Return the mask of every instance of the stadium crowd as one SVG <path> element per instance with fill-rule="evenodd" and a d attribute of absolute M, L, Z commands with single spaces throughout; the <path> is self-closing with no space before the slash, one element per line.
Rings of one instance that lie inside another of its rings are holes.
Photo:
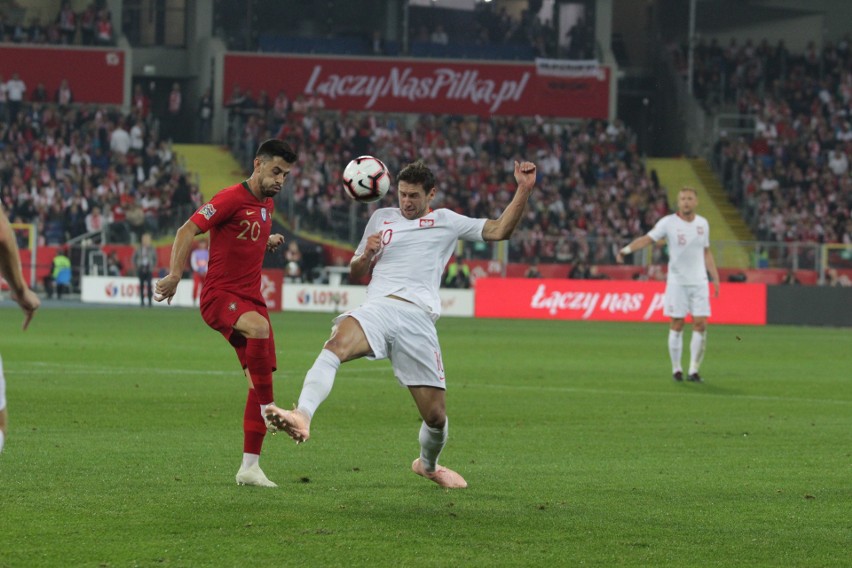
<path fill-rule="evenodd" d="M 291 140 L 300 148 L 310 148 L 294 171 L 293 199 L 282 207 L 293 211 L 298 228 L 325 233 L 349 241 L 351 203 L 339 189 L 341 172 L 350 159 L 367 153 L 383 158 L 391 172 L 397 172 L 405 163 L 422 158 L 438 173 L 438 195 L 433 205 L 480 217 L 497 217 L 511 198 L 514 188 L 513 161 L 522 158 L 535 160 L 539 169 L 538 191 L 531 199 L 527 218 L 511 244 L 512 260 L 537 258 L 543 262 L 569 262 L 582 258 L 594 263 L 613 262 L 615 245 L 632 234 L 649 229 L 659 216 L 668 212 L 666 193 L 653 175 L 649 175 L 636 151 L 632 133 L 620 122 L 557 123 L 543 120 L 500 117 L 488 118 L 422 115 L 417 117 L 375 114 L 340 114 L 323 110 L 321 103 L 300 98 L 286 111 L 255 108 L 243 118 L 241 133 L 233 145 L 237 153 L 246 153 L 268 135 Z M 355 210 L 362 227 L 372 208 L 356 206 Z M 394 205 L 395 196 L 389 194 L 380 205 Z"/>
<path fill-rule="evenodd" d="M 201 197 L 192 175 L 182 169 L 172 152 L 170 141 L 159 139 L 157 119 L 150 113 L 148 105 L 134 105 L 129 113 L 110 107 L 25 99 L 22 103 L 0 105 L 0 199 L 13 222 L 34 224 L 38 227 L 39 244 L 58 245 L 87 233 L 108 231 L 107 241 L 115 243 L 135 243 L 144 232 L 158 234 L 162 229 L 171 230 L 171 218 L 183 218 L 189 210 L 200 205 Z"/>
<path fill-rule="evenodd" d="M 852 244 L 852 182 L 849 165 L 852 148 L 852 53 L 848 37 L 837 43 L 827 42 L 821 52 L 811 41 L 804 53 L 790 54 L 781 42 L 773 48 L 765 40 L 756 46 L 749 39 L 740 44 L 733 40 L 724 51 L 714 42 L 696 49 L 695 95 L 710 109 L 735 99 L 743 126 L 754 123 L 753 131 L 741 136 L 730 136 L 723 131 L 715 145 L 714 158 L 732 200 L 739 205 L 760 241 Z M 714 84 L 723 86 L 719 91 L 707 87 Z"/>
<path fill-rule="evenodd" d="M 75 12 L 69 0 L 63 1 L 53 21 L 44 21 L 38 16 L 28 17 L 27 10 L 20 6 L 13 5 L 0 6 L 0 42 L 57 45 L 110 46 L 116 44 L 111 13 L 103 1 L 89 3 L 81 12 Z M 8 11 L 3 12 L 4 6 Z"/>

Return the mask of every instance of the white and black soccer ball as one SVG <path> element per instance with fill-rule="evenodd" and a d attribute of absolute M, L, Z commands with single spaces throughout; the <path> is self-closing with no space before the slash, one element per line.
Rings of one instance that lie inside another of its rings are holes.
<path fill-rule="evenodd" d="M 385 195 L 391 186 L 390 174 L 384 163 L 376 157 L 364 155 L 353 159 L 345 168 L 342 176 L 345 193 L 354 200 L 365 203 L 377 201 Z"/>

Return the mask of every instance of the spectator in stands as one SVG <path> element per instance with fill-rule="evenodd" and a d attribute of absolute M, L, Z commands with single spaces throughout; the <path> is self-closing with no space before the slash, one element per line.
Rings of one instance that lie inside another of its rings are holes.
<path fill-rule="evenodd" d="M 72 91 L 69 85 L 68 80 L 63 78 L 54 96 L 54 100 L 58 105 L 60 110 L 64 110 L 68 108 L 74 100 Z"/>
<path fill-rule="evenodd" d="M 580 260 L 573 266 L 568 275 L 569 279 L 590 279 L 592 275 L 589 265 L 585 260 Z"/>
<path fill-rule="evenodd" d="M 437 24 L 434 29 L 430 35 L 430 41 L 435 44 L 442 45 L 448 45 L 449 41 L 449 37 L 442 24 Z"/>
<path fill-rule="evenodd" d="M 70 0 L 63 1 L 59 12 L 56 18 L 56 22 L 62 43 L 68 45 L 73 44 L 75 39 L 77 28 L 77 16 L 71 6 Z"/>
<path fill-rule="evenodd" d="M 178 82 L 174 82 L 168 97 L 167 107 L 167 111 L 162 124 L 162 136 L 163 140 L 167 140 L 176 141 L 178 136 L 182 133 L 183 109 L 183 97 L 180 84 Z"/>
<path fill-rule="evenodd" d="M 66 255 L 64 249 L 58 249 L 52 261 L 51 271 L 43 279 L 44 288 L 48 298 L 52 300 L 54 293 L 61 300 L 63 293 L 70 293 L 71 289 L 71 261 Z"/>
<path fill-rule="evenodd" d="M 30 97 L 31 102 L 37 102 L 41 103 L 49 101 L 50 99 L 49 95 L 45 86 L 43 82 L 39 82 L 36 87 L 31 94 Z"/>
<path fill-rule="evenodd" d="M 80 15 L 80 19 L 81 41 L 84 46 L 89 46 L 94 45 L 98 16 L 98 12 L 94 3 L 90 3 Z"/>
<path fill-rule="evenodd" d="M 2 73 L 0 73 L 0 122 L 6 122 L 9 120 L 8 115 L 8 88 L 5 80 Z"/>
<path fill-rule="evenodd" d="M 193 289 L 192 293 L 193 301 L 193 305 L 197 304 L 207 273 L 209 258 L 208 242 L 206 238 L 202 238 L 197 241 L 196 247 L 192 252 L 190 258 L 190 265 L 193 276 Z"/>
<path fill-rule="evenodd" d="M 539 263 L 538 259 L 534 259 L 530 264 L 527 269 L 524 276 L 526 278 L 542 278 L 542 275 L 538 267 Z"/>
<path fill-rule="evenodd" d="M 292 282 L 301 282 L 303 279 L 303 256 L 298 244 L 298 242 L 293 240 L 289 242 L 287 249 L 285 252 L 285 277 Z"/>
<path fill-rule="evenodd" d="M 123 158 L 127 154 L 131 147 L 131 136 L 125 128 L 123 119 L 119 119 L 110 133 L 110 150 L 116 155 Z"/>
<path fill-rule="evenodd" d="M 104 230 L 109 224 L 110 220 L 101 213 L 101 208 L 97 206 L 94 206 L 91 211 L 86 217 L 85 220 L 86 232 L 89 233 L 98 232 Z"/>
<path fill-rule="evenodd" d="M 152 282 L 154 272 L 157 266 L 157 257 L 156 250 L 152 244 L 151 235 L 147 233 L 142 236 L 141 243 L 134 252 L 132 262 L 139 280 L 140 288 L 140 303 L 143 308 L 147 299 L 148 307 L 152 306 L 153 289 Z"/>
<path fill-rule="evenodd" d="M 121 277 L 124 273 L 123 265 L 116 251 L 112 249 L 107 256 L 106 261 L 106 272 L 108 276 L 115 277 Z"/>
<path fill-rule="evenodd" d="M 150 112 L 150 99 L 146 93 L 145 93 L 142 85 L 137 83 L 134 87 L 134 91 L 131 103 L 136 116 L 144 121 L 147 120 Z"/>
<path fill-rule="evenodd" d="M 198 115 L 197 142 L 203 144 L 208 144 L 211 142 L 212 128 L 212 123 L 214 112 L 214 104 L 211 91 L 208 87 L 202 95 L 198 104 Z"/>
<path fill-rule="evenodd" d="M 793 269 L 789 268 L 785 274 L 783 280 L 782 278 L 781 284 L 788 285 L 799 285 L 800 283 Z"/>
<path fill-rule="evenodd" d="M 445 288 L 454 288 L 467 289 L 471 287 L 470 267 L 464 263 L 460 256 L 457 255 L 447 268 L 447 272 L 444 281 Z"/>
<path fill-rule="evenodd" d="M 385 54 L 385 43 L 381 31 L 377 30 L 374 30 L 371 35 L 370 40 L 370 54 L 378 56 Z"/>
<path fill-rule="evenodd" d="M 95 26 L 95 45 L 104 46 L 109 46 L 114 45 L 113 28 L 111 17 L 111 12 L 107 9 L 103 8 L 98 13 L 98 17 Z"/>
<path fill-rule="evenodd" d="M 6 83 L 6 93 L 8 109 L 8 114 L 9 120 L 13 122 L 17 120 L 18 114 L 21 110 L 27 88 L 26 85 L 17 72 L 14 72 L 11 77 Z"/>
<path fill-rule="evenodd" d="M 833 287 L 847 287 L 852 286 L 852 280 L 845 274 L 839 273 L 837 269 L 833 268 L 826 269 L 826 285 Z"/>

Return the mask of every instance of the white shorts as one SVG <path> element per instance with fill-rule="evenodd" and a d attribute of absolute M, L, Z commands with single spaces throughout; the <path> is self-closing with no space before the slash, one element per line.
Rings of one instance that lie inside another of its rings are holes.
<path fill-rule="evenodd" d="M 374 354 L 366 357 L 373 360 L 390 359 L 396 378 L 402 386 L 427 386 L 445 389 L 445 377 L 436 328 L 429 314 L 415 305 L 404 301 L 387 298 L 380 298 L 375 300 L 371 300 L 351 311 L 340 315 L 334 321 L 335 326 L 347 317 L 353 317 L 358 321 Z"/>
<path fill-rule="evenodd" d="M 707 317 L 711 316 L 709 284 L 695 285 L 681 285 L 668 283 L 666 287 L 664 301 L 664 308 L 663 312 L 665 316 L 673 318 L 685 318 L 688 313 L 695 317 Z"/>

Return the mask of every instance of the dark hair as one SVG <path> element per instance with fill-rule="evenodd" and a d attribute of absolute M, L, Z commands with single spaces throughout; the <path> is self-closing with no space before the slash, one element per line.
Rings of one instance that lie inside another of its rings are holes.
<path fill-rule="evenodd" d="M 397 182 L 402 181 L 415 185 L 420 185 L 427 194 L 436 186 L 436 180 L 435 176 L 422 160 L 418 160 L 405 166 L 400 172 L 397 177 Z"/>
<path fill-rule="evenodd" d="M 287 142 L 277 139 L 268 139 L 260 144 L 256 153 L 256 158 L 265 158 L 280 157 L 286 162 L 292 164 L 296 162 L 297 154 Z"/>

